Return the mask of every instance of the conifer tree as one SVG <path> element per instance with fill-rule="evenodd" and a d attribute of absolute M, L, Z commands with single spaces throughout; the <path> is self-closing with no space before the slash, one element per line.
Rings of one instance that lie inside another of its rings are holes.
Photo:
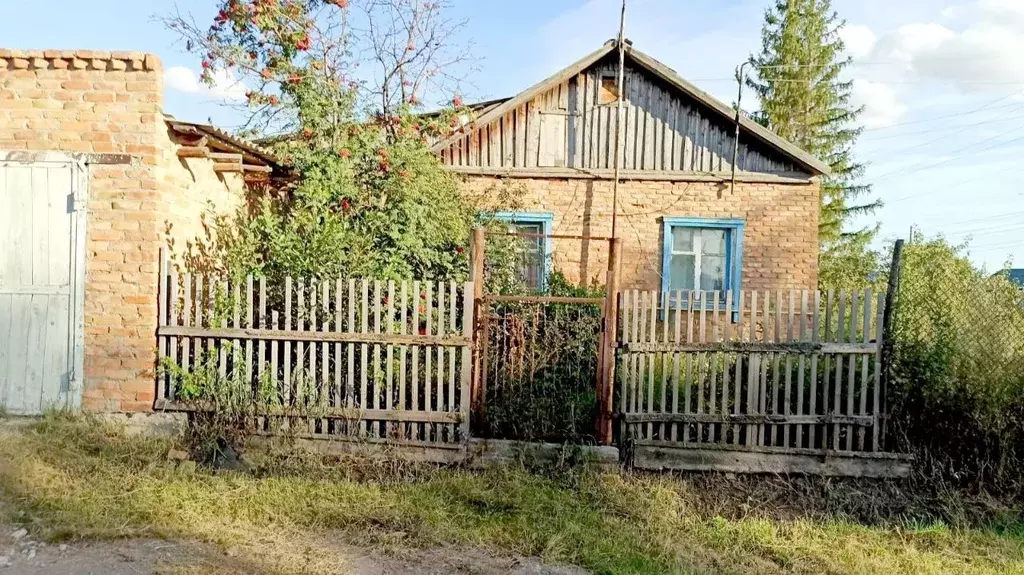
<path fill-rule="evenodd" d="M 860 110 L 850 103 L 852 82 L 842 78 L 842 73 L 852 62 L 844 53 L 844 45 L 839 35 L 843 23 L 832 8 L 830 0 L 775 0 L 766 12 L 762 32 L 762 47 L 760 53 L 752 58 L 755 73 L 747 82 L 760 97 L 760 110 L 756 116 L 763 125 L 830 165 L 832 174 L 822 179 L 819 230 L 822 268 L 829 266 L 829 253 L 841 251 L 846 253 L 858 246 L 865 248 L 877 227 L 850 230 L 851 221 L 857 214 L 870 213 L 880 205 L 877 201 L 863 202 L 871 187 L 860 182 L 865 167 L 854 159 L 852 149 L 861 129 L 856 122 Z"/>

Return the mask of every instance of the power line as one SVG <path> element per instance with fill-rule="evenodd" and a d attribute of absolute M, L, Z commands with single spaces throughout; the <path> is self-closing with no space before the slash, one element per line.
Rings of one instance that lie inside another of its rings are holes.
<path fill-rule="evenodd" d="M 1024 114 L 1009 116 L 1001 116 L 997 118 L 993 118 L 980 121 L 968 125 L 956 124 L 947 124 L 941 127 L 931 128 L 914 132 L 895 134 L 889 134 L 874 138 L 868 136 L 865 143 L 870 144 L 881 141 L 937 133 L 956 128 L 963 128 L 953 133 L 958 133 L 961 131 L 983 125 L 999 122 L 1005 122 L 1015 120 L 1024 119 Z M 1018 104 L 1019 111 L 1024 111 L 1024 104 Z"/>
<path fill-rule="evenodd" d="M 919 171 L 936 167 L 961 158 L 954 155 L 968 150 L 982 144 L 992 141 L 1020 130 L 1020 128 L 1017 127 L 988 138 L 973 143 L 948 153 L 954 156 L 934 163 L 923 162 L 906 167 L 883 174 L 870 179 L 869 182 L 874 183 L 896 175 L 903 176 Z M 1024 137 L 1020 137 L 1006 142 L 999 142 L 993 146 L 987 147 L 972 153 L 980 153 L 1001 145 L 1006 145 L 1024 139 Z"/>

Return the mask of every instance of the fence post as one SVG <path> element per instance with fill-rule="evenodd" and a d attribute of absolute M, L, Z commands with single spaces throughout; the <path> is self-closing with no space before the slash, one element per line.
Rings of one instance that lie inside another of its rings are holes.
<path fill-rule="evenodd" d="M 887 438 L 888 414 L 888 393 L 894 344 L 893 331 L 893 325 L 897 293 L 899 288 L 902 254 L 904 243 L 904 239 L 897 239 L 893 247 L 882 322 L 881 363 L 880 367 L 882 374 L 880 394 L 881 395 L 880 410 L 874 414 L 876 427 L 881 423 L 881 436 L 878 440 L 885 444 Z"/>
<path fill-rule="evenodd" d="M 616 360 L 615 354 L 618 317 L 618 294 L 620 287 L 621 263 L 621 238 L 610 238 L 609 243 L 609 252 L 605 301 L 603 309 L 603 330 L 601 340 L 602 347 L 599 364 L 600 370 L 598 393 L 598 418 L 596 434 L 601 444 L 608 445 L 612 443 L 613 404 Z"/>
<path fill-rule="evenodd" d="M 486 334 L 482 334 L 480 316 L 482 308 L 481 304 L 484 292 L 485 235 L 483 227 L 475 227 L 472 232 L 470 250 L 470 271 L 469 278 L 473 286 L 473 307 L 474 313 L 472 320 L 473 358 L 472 362 L 473 366 L 470 390 L 472 411 L 477 421 L 482 421 L 484 413 L 484 399 L 481 388 L 481 351 L 479 342 L 481 337 L 486 337 Z"/>

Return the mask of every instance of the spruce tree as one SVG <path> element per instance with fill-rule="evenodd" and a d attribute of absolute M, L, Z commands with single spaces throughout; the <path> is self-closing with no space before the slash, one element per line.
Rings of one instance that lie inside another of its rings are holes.
<path fill-rule="evenodd" d="M 762 32 L 762 49 L 752 60 L 755 75 L 746 82 L 760 97 L 760 111 L 756 115 L 758 121 L 793 143 L 830 165 L 832 174 L 822 179 L 819 230 L 822 268 L 830 265 L 829 254 L 834 251 L 846 251 L 855 246 L 865 247 L 877 228 L 849 230 L 849 222 L 855 215 L 872 212 L 879 206 L 878 202 L 859 202 L 870 190 L 870 186 L 858 182 L 865 168 L 853 158 L 852 148 L 861 131 L 856 122 L 860 109 L 853 107 L 850 101 L 852 82 L 841 78 L 843 71 L 852 61 L 844 55 L 844 45 L 838 33 L 843 24 L 831 6 L 831 0 L 774 0 L 774 5 L 766 11 Z"/>

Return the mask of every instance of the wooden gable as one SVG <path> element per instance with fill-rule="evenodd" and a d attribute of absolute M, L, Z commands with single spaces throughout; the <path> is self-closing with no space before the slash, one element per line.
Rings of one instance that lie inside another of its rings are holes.
<path fill-rule="evenodd" d="M 612 49 L 579 69 L 538 85 L 542 89 L 527 99 L 518 97 L 509 101 L 495 118 L 483 116 L 463 134 L 448 139 L 436 148 L 444 164 L 454 167 L 493 169 L 564 169 L 597 170 L 614 168 L 617 54 Z M 657 73 L 651 66 L 627 53 L 624 83 L 622 170 L 636 171 L 721 173 L 732 169 L 735 122 L 723 112 L 724 105 L 696 89 L 696 97 Z M 792 155 L 796 148 L 744 117 L 736 169 L 747 172 L 816 175 L 821 173 L 820 164 Z"/>

